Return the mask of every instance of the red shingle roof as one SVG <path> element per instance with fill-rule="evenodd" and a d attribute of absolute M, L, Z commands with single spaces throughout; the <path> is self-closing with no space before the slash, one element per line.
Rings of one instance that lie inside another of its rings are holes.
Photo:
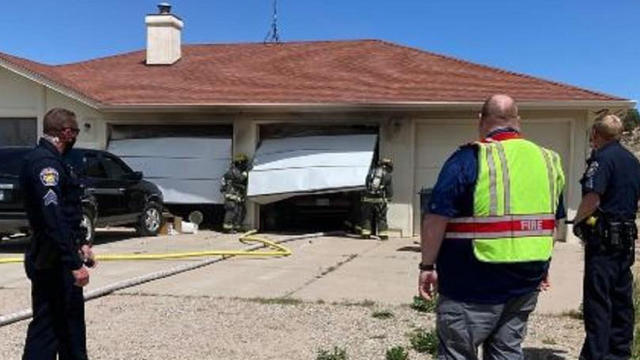
<path fill-rule="evenodd" d="M 145 50 L 67 65 L 49 66 L 0 53 L 0 59 L 36 73 L 105 105 L 253 103 L 354 103 L 358 104 L 398 102 L 479 101 L 494 93 L 508 93 L 519 101 L 608 100 L 626 100 L 621 98 L 550 81 L 472 63 L 378 40 L 298 42 L 278 44 L 261 44 L 183 45 L 181 60 L 170 66 L 145 66 Z"/>

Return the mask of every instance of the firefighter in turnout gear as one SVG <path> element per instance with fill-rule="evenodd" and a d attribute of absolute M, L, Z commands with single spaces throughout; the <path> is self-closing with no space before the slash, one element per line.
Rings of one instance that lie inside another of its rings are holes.
<path fill-rule="evenodd" d="M 369 238 L 373 230 L 377 230 L 377 235 L 382 239 L 388 239 L 388 228 L 386 215 L 388 201 L 393 196 L 391 171 L 393 171 L 393 164 L 390 159 L 384 158 L 379 161 L 377 166 L 372 168 L 366 178 L 366 189 L 362 198 L 362 215 L 361 236 L 364 238 Z"/>
<path fill-rule="evenodd" d="M 222 178 L 221 191 L 224 197 L 224 204 L 225 212 L 223 224 L 223 231 L 229 233 L 233 233 L 240 230 L 243 222 L 246 210 L 245 204 L 248 174 L 248 159 L 246 155 L 242 154 L 238 154 L 234 158 L 232 165 Z"/>

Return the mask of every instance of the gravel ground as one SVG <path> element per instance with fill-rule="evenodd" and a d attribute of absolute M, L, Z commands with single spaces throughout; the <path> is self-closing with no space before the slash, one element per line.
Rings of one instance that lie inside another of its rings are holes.
<path fill-rule="evenodd" d="M 88 348 L 91 359 L 213 359 L 236 360 L 265 359 L 315 359 L 319 349 L 331 349 L 335 346 L 347 349 L 348 359 L 385 359 L 386 348 L 401 345 L 408 349 L 410 345 L 407 334 L 417 327 L 432 329 L 435 316 L 416 312 L 407 306 L 387 307 L 373 303 L 349 304 L 333 304 L 272 301 L 261 299 L 242 299 L 140 295 L 135 293 L 118 293 L 87 303 Z M 525 344 L 528 359 L 576 359 L 582 340 L 582 322 L 566 316 L 549 316 L 533 315 L 529 325 L 529 331 Z M 4 360 L 19 359 L 27 326 L 27 321 L 0 328 L 0 358 Z M 373 318 L 372 313 L 386 309 L 394 314 L 390 319 Z M 409 359 L 431 359 L 429 355 L 420 354 L 411 350 Z"/>

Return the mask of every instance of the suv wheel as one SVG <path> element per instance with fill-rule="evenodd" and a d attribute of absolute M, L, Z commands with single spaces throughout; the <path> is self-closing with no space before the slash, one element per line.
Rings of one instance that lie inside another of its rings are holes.
<path fill-rule="evenodd" d="M 138 224 L 136 226 L 136 230 L 140 236 L 153 236 L 157 235 L 161 228 L 163 221 L 162 212 L 162 208 L 157 202 L 151 201 L 146 204 L 146 205 L 142 213 L 139 218 Z"/>
<path fill-rule="evenodd" d="M 83 208 L 83 212 L 82 216 L 81 227 L 84 227 L 86 230 L 86 237 L 85 239 L 88 244 L 93 244 L 95 236 L 95 228 L 93 212 L 87 208 Z"/>

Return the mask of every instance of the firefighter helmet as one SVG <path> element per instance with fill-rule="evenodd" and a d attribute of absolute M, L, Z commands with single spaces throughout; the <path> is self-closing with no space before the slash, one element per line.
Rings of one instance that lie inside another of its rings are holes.
<path fill-rule="evenodd" d="M 393 170 L 393 163 L 391 159 L 387 158 L 384 158 L 380 160 L 379 163 L 380 166 L 384 166 L 389 168 L 389 170 Z"/>
<path fill-rule="evenodd" d="M 238 154 L 236 154 L 233 159 L 234 162 L 247 162 L 248 160 L 248 158 L 246 154 L 240 153 Z"/>

